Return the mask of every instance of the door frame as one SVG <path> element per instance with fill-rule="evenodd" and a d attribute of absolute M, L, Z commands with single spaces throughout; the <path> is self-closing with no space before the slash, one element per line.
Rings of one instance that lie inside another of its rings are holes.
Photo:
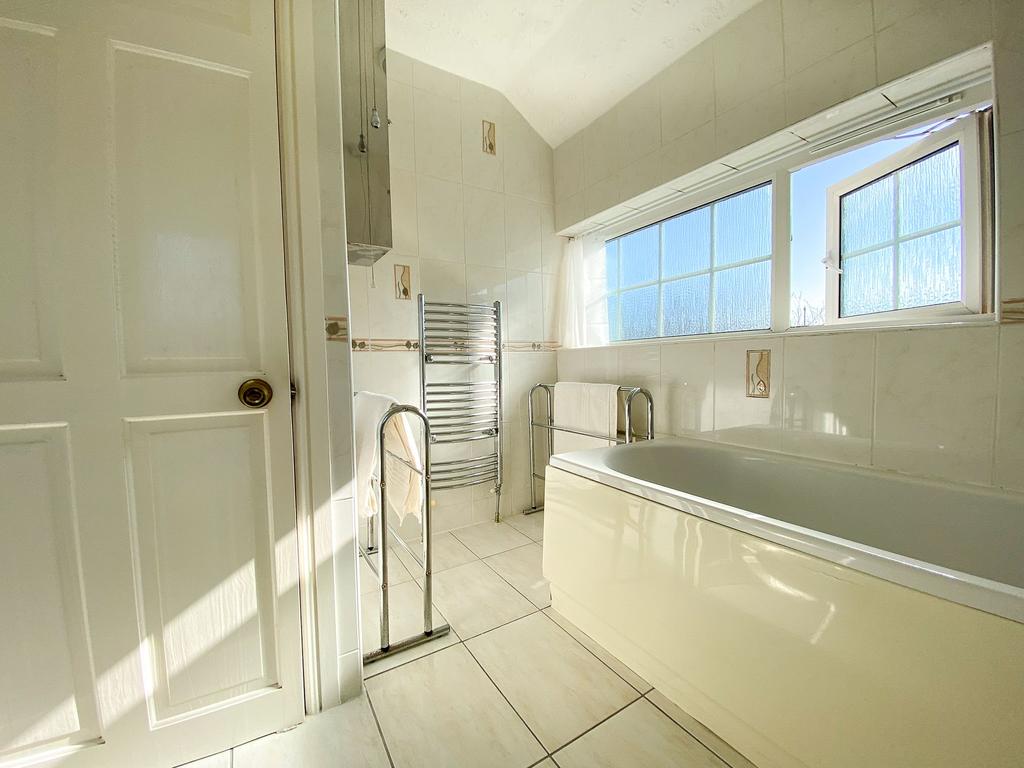
<path fill-rule="evenodd" d="M 358 602 L 355 595 L 335 595 L 334 578 L 317 578 L 317 573 L 332 574 L 338 569 L 355 568 L 355 563 L 340 562 L 344 549 L 337 546 L 331 521 L 332 481 L 324 291 L 324 251 L 321 231 L 320 168 L 318 160 L 313 4 L 310 0 L 275 0 L 280 144 L 291 377 L 297 394 L 293 400 L 293 430 L 299 570 L 298 576 L 302 640 L 305 711 L 310 715 L 342 700 L 343 688 L 337 627 L 339 616 L 358 617 Z M 343 174 L 338 166 L 336 184 L 343 186 Z M 316 541 L 317 534 L 329 541 Z"/>

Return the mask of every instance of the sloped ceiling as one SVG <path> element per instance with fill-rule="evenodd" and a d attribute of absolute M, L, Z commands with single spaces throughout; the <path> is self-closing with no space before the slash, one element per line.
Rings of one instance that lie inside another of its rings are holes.
<path fill-rule="evenodd" d="M 389 47 L 416 59 L 502 91 L 552 147 L 557 146 L 690 49 L 755 4 L 758 0 L 386 0 L 387 37 Z"/>

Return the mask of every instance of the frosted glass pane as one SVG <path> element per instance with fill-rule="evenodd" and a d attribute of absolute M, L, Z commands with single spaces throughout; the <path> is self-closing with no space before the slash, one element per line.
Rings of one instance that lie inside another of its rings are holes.
<path fill-rule="evenodd" d="M 619 238 L 621 274 L 621 287 L 625 288 L 658 279 L 660 251 L 660 227 L 656 224 L 626 235 Z"/>
<path fill-rule="evenodd" d="M 621 340 L 649 338 L 658 336 L 658 286 L 654 285 L 643 288 L 626 291 L 620 294 L 621 308 Z"/>
<path fill-rule="evenodd" d="M 895 308 L 893 304 L 893 247 L 887 247 L 882 249 L 862 254 L 842 261 L 842 274 L 840 280 L 840 314 L 844 317 L 891 310 Z"/>
<path fill-rule="evenodd" d="M 894 195 L 894 177 L 890 175 L 843 196 L 840 201 L 841 254 L 855 252 L 893 239 Z"/>
<path fill-rule="evenodd" d="M 716 272 L 714 276 L 714 319 L 713 330 L 717 332 L 762 329 L 768 328 L 770 324 L 770 311 L 771 261 L 765 261 L 758 263 Z"/>
<path fill-rule="evenodd" d="M 710 269 L 711 207 L 704 207 L 670 219 L 663 223 L 664 253 L 663 276 L 666 278 Z"/>
<path fill-rule="evenodd" d="M 899 307 L 903 308 L 932 305 L 958 301 L 961 297 L 961 228 L 957 226 L 952 228 L 901 243 L 899 247 Z"/>
<path fill-rule="evenodd" d="M 960 220 L 961 202 L 960 167 L 960 145 L 953 145 L 898 171 L 899 195 L 899 226 L 901 235 L 907 235 Z"/>
<path fill-rule="evenodd" d="M 618 290 L 619 270 L 619 263 L 618 259 L 619 249 L 619 239 L 605 242 L 605 263 L 607 290 L 611 292 Z"/>
<path fill-rule="evenodd" d="M 706 274 L 663 284 L 662 292 L 663 335 L 670 336 L 706 333 L 710 331 L 708 314 L 710 277 Z"/>
<path fill-rule="evenodd" d="M 764 257 L 771 254 L 771 220 L 772 187 L 768 184 L 731 197 L 713 204 L 714 218 L 715 266 L 722 266 L 742 261 Z"/>
<path fill-rule="evenodd" d="M 612 341 L 620 340 L 619 329 L 618 304 L 618 295 L 609 295 L 606 300 L 607 322 L 609 333 L 609 339 Z"/>

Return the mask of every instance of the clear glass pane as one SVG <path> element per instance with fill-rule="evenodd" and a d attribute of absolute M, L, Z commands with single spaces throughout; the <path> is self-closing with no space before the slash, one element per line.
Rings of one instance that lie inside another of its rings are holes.
<path fill-rule="evenodd" d="M 840 315 L 844 317 L 891 310 L 895 308 L 893 304 L 893 282 L 894 278 L 893 247 L 885 248 L 842 260 L 842 274 L 840 278 Z"/>
<path fill-rule="evenodd" d="M 840 203 L 840 226 L 841 254 L 851 253 L 894 239 L 893 219 L 894 215 L 894 177 L 891 175 L 842 196 Z"/>
<path fill-rule="evenodd" d="M 608 332 L 609 340 L 614 341 L 620 340 L 619 325 L 618 302 L 618 294 L 607 296 L 606 304 Z"/>
<path fill-rule="evenodd" d="M 621 287 L 625 288 L 658 279 L 660 251 L 660 227 L 656 224 L 619 238 L 621 274 Z"/>
<path fill-rule="evenodd" d="M 711 207 L 704 207 L 673 218 L 663 222 L 664 254 L 663 275 L 666 278 L 710 269 Z"/>
<path fill-rule="evenodd" d="M 772 187 L 768 184 L 714 203 L 714 229 L 715 251 L 714 262 L 716 267 L 771 255 L 772 218 L 771 213 Z"/>
<path fill-rule="evenodd" d="M 621 308 L 621 340 L 638 339 L 656 337 L 658 333 L 658 285 L 652 285 L 647 287 L 626 291 L 620 294 Z"/>
<path fill-rule="evenodd" d="M 958 143 L 898 171 L 899 193 L 899 229 L 902 236 L 961 220 L 960 149 Z"/>
<path fill-rule="evenodd" d="M 663 335 L 670 336 L 707 333 L 710 329 L 708 320 L 710 276 L 706 274 L 662 284 L 662 293 Z"/>
<path fill-rule="evenodd" d="M 713 330 L 717 332 L 762 329 L 768 328 L 770 324 L 770 313 L 771 261 L 757 263 L 714 273 L 714 315 Z"/>
<path fill-rule="evenodd" d="M 606 241 L 604 249 L 605 259 L 606 289 L 609 293 L 617 290 L 619 285 L 619 239 Z"/>
<path fill-rule="evenodd" d="M 961 297 L 962 266 L 961 257 L 961 227 L 956 227 L 900 243 L 899 248 L 899 307 L 903 308 L 932 305 L 959 301 Z"/>

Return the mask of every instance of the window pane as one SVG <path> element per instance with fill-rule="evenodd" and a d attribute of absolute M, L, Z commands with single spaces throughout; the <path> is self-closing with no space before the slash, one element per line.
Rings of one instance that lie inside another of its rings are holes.
<path fill-rule="evenodd" d="M 658 280 L 660 249 L 660 226 L 656 224 L 619 238 L 620 248 L 621 284 L 622 288 Z"/>
<path fill-rule="evenodd" d="M 900 243 L 899 249 L 899 308 L 923 306 L 953 302 L 961 299 L 961 227 L 956 227 Z"/>
<path fill-rule="evenodd" d="M 842 260 L 842 274 L 840 278 L 840 314 L 845 317 L 895 309 L 893 305 L 893 247 L 887 247 L 882 249 Z"/>
<path fill-rule="evenodd" d="M 893 239 L 894 195 L 894 177 L 890 175 L 841 197 L 840 205 L 841 254 L 852 253 Z"/>
<path fill-rule="evenodd" d="M 714 262 L 716 267 L 771 255 L 771 214 L 772 186 L 768 184 L 714 203 L 714 229 L 715 249 Z"/>
<path fill-rule="evenodd" d="M 710 277 L 706 274 L 663 284 L 662 290 L 663 336 L 699 334 L 709 332 L 708 311 Z"/>
<path fill-rule="evenodd" d="M 664 251 L 663 277 L 670 277 L 710 269 L 710 246 L 711 214 L 710 207 L 704 207 L 670 219 L 663 223 Z"/>
<path fill-rule="evenodd" d="M 899 171 L 899 226 L 901 235 L 907 235 L 959 220 L 961 215 L 960 151 L 958 143 L 921 160 Z"/>
<path fill-rule="evenodd" d="M 618 294 L 613 294 L 606 297 L 606 304 L 608 335 L 610 341 L 615 341 L 620 340 L 618 316 Z"/>
<path fill-rule="evenodd" d="M 768 328 L 770 324 L 770 313 L 771 261 L 757 263 L 714 273 L 714 319 L 713 330 L 717 332 L 762 329 Z"/>
<path fill-rule="evenodd" d="M 604 250 L 605 254 L 605 267 L 607 291 L 612 292 L 618 290 L 619 272 L 619 239 L 606 241 Z"/>
<path fill-rule="evenodd" d="M 620 296 L 621 306 L 621 340 L 638 339 L 656 337 L 658 333 L 658 285 L 623 292 Z"/>

